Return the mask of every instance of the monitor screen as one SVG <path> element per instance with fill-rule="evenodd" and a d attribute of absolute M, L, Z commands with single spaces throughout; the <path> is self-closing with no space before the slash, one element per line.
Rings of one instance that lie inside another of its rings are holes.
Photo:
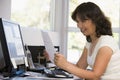
<path fill-rule="evenodd" d="M 24 63 L 24 59 L 25 55 L 24 52 L 25 54 L 24 49 L 25 51 L 24 47 L 21 34 L 20 28 L 19 24 L 9 21 L 5 20 L 1 18 L 0 19 L 0 34 L 1 32 L 0 36 L 1 46 L 2 52 L 0 54 L 2 54 L 4 59 L 3 58 L 5 65 L 2 67 L 7 66 L 9 66 L 12 59 L 13 60 L 14 60 L 12 64 L 15 63 L 15 65 L 25 64 Z M 1 64 L 1 60 L 0 62 Z M 14 68 L 14 65 L 13 66 Z"/>

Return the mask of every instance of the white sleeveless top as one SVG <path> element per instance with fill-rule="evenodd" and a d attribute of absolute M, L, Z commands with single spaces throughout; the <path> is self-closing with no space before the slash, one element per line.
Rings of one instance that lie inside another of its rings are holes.
<path fill-rule="evenodd" d="M 112 36 L 104 35 L 106 36 L 101 36 L 98 41 L 91 56 L 89 56 L 90 46 L 91 43 L 86 42 L 88 43 L 86 43 L 86 47 L 88 50 L 88 55 L 87 59 L 88 65 L 92 68 L 94 64 L 96 56 L 98 51 L 101 47 L 106 46 L 110 47 L 113 51 L 113 55 L 112 56 L 105 72 L 101 77 L 101 80 L 120 80 L 120 50 L 118 45 Z"/>

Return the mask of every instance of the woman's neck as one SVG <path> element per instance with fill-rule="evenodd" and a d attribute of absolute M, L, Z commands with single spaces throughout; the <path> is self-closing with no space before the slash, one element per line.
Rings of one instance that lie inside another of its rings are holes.
<path fill-rule="evenodd" d="M 98 39 L 98 37 L 94 36 L 92 37 L 91 35 L 91 41 L 92 39 L 91 43 L 96 43 L 96 42 Z"/>

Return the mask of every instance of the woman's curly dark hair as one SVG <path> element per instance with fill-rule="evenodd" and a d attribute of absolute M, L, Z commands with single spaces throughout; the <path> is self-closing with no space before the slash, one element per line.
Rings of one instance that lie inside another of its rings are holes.
<path fill-rule="evenodd" d="M 92 21 L 96 26 L 96 37 L 100 37 L 102 35 L 108 35 L 112 36 L 112 32 L 111 23 L 101 10 L 97 5 L 91 2 L 85 2 L 87 3 L 83 3 L 78 6 L 72 14 L 72 18 L 75 22 L 76 20 L 77 15 L 79 17 L 81 21 L 83 21 L 87 19 L 91 19 Z M 87 41 L 90 42 L 91 42 L 91 40 L 90 36 L 86 36 Z"/>

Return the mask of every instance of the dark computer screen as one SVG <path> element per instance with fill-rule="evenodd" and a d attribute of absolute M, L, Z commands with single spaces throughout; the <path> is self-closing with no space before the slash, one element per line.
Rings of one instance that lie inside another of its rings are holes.
<path fill-rule="evenodd" d="M 23 64 L 24 64 L 24 60 L 23 58 L 25 57 L 23 43 L 21 33 L 19 24 L 15 23 L 11 21 L 8 21 L 4 19 L 0 18 L 0 41 L 1 45 L 0 46 L 1 50 L 0 53 L 0 57 L 3 61 L 4 62 L 0 61 L 0 63 L 4 64 L 1 68 L 1 69 L 7 66 L 8 68 L 11 64 L 11 60 L 14 59 L 16 63 L 16 65 Z"/>
<path fill-rule="evenodd" d="M 28 47 L 31 53 L 32 57 L 34 63 L 46 64 L 44 59 L 39 60 L 39 56 L 43 58 L 44 55 L 43 54 L 45 47 L 46 46 L 36 46 L 28 45 Z M 54 46 L 55 49 L 58 53 L 59 51 L 59 46 Z"/>

